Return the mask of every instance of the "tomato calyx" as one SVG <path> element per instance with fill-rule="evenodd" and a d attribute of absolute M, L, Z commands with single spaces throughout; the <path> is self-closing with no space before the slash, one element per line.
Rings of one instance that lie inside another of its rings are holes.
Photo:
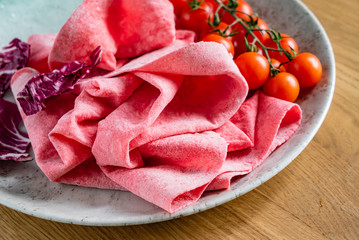
<path fill-rule="evenodd" d="M 228 40 L 232 41 L 233 30 L 229 27 L 229 25 L 224 22 L 221 22 L 217 27 L 211 26 L 209 26 L 201 32 L 199 39 L 201 39 L 207 35 L 210 34 L 216 34 Z"/>
<path fill-rule="evenodd" d="M 270 76 L 273 77 L 277 76 L 280 72 L 281 72 L 280 67 L 277 68 L 273 66 L 273 65 L 270 61 L 269 65 L 270 63 Z M 282 65 L 278 65 L 280 66 Z"/>
<path fill-rule="evenodd" d="M 179 17 L 179 26 L 184 29 L 192 30 L 193 31 L 194 31 L 198 37 L 202 30 L 208 27 L 208 22 L 213 20 L 212 19 L 213 8 L 212 4 L 204 1 L 199 1 L 197 0 L 190 2 L 187 0 L 187 5 L 183 8 Z M 190 4 L 192 4 L 193 3 L 192 7 Z"/>
<path fill-rule="evenodd" d="M 188 5 L 189 5 L 192 10 L 195 10 L 201 7 L 199 6 L 205 1 L 203 0 L 191 0 L 193 1 L 187 0 Z"/>
<path fill-rule="evenodd" d="M 236 0 L 228 0 L 227 6 L 229 7 L 227 8 L 236 9 L 238 6 L 238 1 Z"/>
<path fill-rule="evenodd" d="M 291 46 L 289 46 L 290 50 L 290 51 L 287 50 L 282 47 L 281 41 L 284 39 L 290 39 L 290 37 L 288 35 L 279 33 L 280 32 L 272 31 L 268 31 L 268 33 L 272 41 L 274 41 L 277 46 L 277 49 L 268 47 L 267 48 L 268 51 L 276 51 L 282 53 L 288 58 L 288 62 L 294 59 L 297 55 L 297 50 L 295 49 Z"/>
<path fill-rule="evenodd" d="M 221 36 L 224 37 L 230 38 L 238 33 L 232 30 L 232 28 L 228 25 L 220 21 L 218 25 L 216 25 L 212 22 L 209 21 L 208 24 L 213 29 L 208 32 L 212 33 L 216 33 Z M 225 28 L 220 28 L 221 24 L 226 25 Z"/>

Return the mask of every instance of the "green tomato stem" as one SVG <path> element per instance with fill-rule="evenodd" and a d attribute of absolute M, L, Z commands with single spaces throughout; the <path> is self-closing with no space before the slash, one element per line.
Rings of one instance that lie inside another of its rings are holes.
<path fill-rule="evenodd" d="M 279 69 L 274 68 L 271 62 L 271 59 L 269 55 L 268 51 L 274 51 L 283 52 L 289 59 L 293 59 L 296 54 L 293 50 L 294 56 L 290 53 L 281 47 L 279 42 L 281 38 L 279 33 L 270 28 L 270 30 L 266 29 L 254 29 L 250 26 L 248 26 L 246 21 L 235 14 L 236 13 L 235 9 L 236 5 L 232 7 L 229 7 L 225 4 L 218 0 L 214 0 L 218 5 L 216 12 L 217 16 L 221 8 L 223 9 L 232 15 L 236 19 L 227 27 L 230 28 L 234 26 L 234 25 L 238 23 L 246 30 L 245 39 L 246 48 L 251 51 L 256 50 L 255 42 L 261 47 L 268 62 L 270 67 L 271 76 L 274 76 L 280 72 Z M 264 31 L 268 33 L 271 37 L 274 36 L 272 39 L 277 43 L 279 49 L 270 48 L 266 47 L 258 38 L 254 33 L 254 31 Z M 253 39 L 253 42 L 249 45 L 247 38 L 248 33 Z M 251 22 L 253 22 L 252 16 L 248 15 L 251 19 Z"/>

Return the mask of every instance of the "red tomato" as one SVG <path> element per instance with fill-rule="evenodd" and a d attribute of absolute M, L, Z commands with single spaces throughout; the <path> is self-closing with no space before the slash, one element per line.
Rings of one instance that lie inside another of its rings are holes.
<path fill-rule="evenodd" d="M 243 0 L 238 0 L 238 5 L 236 9 L 236 16 L 239 17 L 243 18 L 244 20 L 249 21 L 249 19 L 248 15 L 252 15 L 253 13 L 253 11 L 251 7 L 248 3 Z M 222 14 L 221 20 L 229 24 L 231 24 L 235 19 L 232 15 L 223 9 L 222 10 L 220 13 L 221 16 Z M 223 2 L 228 2 L 228 0 Z"/>
<path fill-rule="evenodd" d="M 287 72 L 291 73 L 292 74 L 297 78 L 299 83 L 301 87 L 310 87 L 316 85 L 320 79 L 322 75 L 322 66 L 319 59 L 314 55 L 310 53 L 302 53 L 297 56 L 290 62 L 286 65 Z"/>
<path fill-rule="evenodd" d="M 254 52 L 248 52 L 241 54 L 237 59 L 236 57 L 235 62 L 248 84 L 250 90 L 259 88 L 260 87 L 265 83 L 268 78 L 270 74 L 270 66 L 266 58 L 262 55 L 258 53 Z"/>
<path fill-rule="evenodd" d="M 264 84 L 263 88 L 263 92 L 267 95 L 274 97 L 291 102 L 294 102 L 297 98 L 299 94 L 300 88 L 299 84 L 297 80 L 294 75 L 291 74 L 286 72 L 282 72 L 271 78 Z"/>
<path fill-rule="evenodd" d="M 208 23 L 207 22 L 208 20 L 212 21 L 213 17 L 212 10 L 213 12 L 213 8 L 211 4 L 207 2 L 202 2 L 197 9 L 193 9 L 187 4 L 183 9 L 180 15 L 180 19 L 179 23 L 182 28 L 187 29 L 194 31 L 198 35 L 200 34 L 203 29 L 207 27 Z"/>
<path fill-rule="evenodd" d="M 227 35 L 228 35 L 232 32 L 232 28 L 228 28 L 228 29 L 229 30 L 225 31 L 228 26 L 229 25 L 223 22 L 219 22 L 221 23 L 214 29 L 210 26 L 207 23 L 207 27 L 204 29 L 203 30 L 200 35 L 200 39 L 201 39 L 205 36 L 211 33 L 220 34 L 217 32 L 211 32 L 214 31 L 216 29 L 217 29 L 223 32 Z M 232 37 L 226 37 L 227 39 L 232 40 Z"/>
<path fill-rule="evenodd" d="M 202 41 L 209 42 L 216 42 L 222 44 L 233 57 L 234 53 L 234 48 L 233 44 L 231 40 L 214 33 L 213 33 L 206 35 L 202 40 Z"/>
<path fill-rule="evenodd" d="M 279 64 L 281 64 L 281 62 L 279 62 L 279 61 L 275 59 L 271 59 L 271 63 L 273 67 L 279 70 L 281 71 L 279 72 L 285 72 L 286 70 L 284 66 Z"/>
<path fill-rule="evenodd" d="M 175 15 L 178 17 L 180 16 L 180 14 L 185 6 L 188 5 L 187 0 L 171 0 L 169 1 L 173 4 L 174 8 Z"/>
<path fill-rule="evenodd" d="M 269 34 L 265 31 L 255 31 L 255 35 L 258 37 L 261 42 L 263 42 L 267 39 L 270 38 Z M 261 29 L 268 30 L 269 28 L 267 24 L 263 19 L 259 18 L 256 20 L 258 20 L 257 27 L 254 28 L 257 29 Z"/>
<path fill-rule="evenodd" d="M 217 9 L 218 5 L 216 1 L 214 0 L 205 0 L 205 2 L 207 2 L 211 4 L 213 8 L 214 11 Z"/>
<path fill-rule="evenodd" d="M 236 9 L 237 12 L 236 15 L 243 18 L 247 21 L 249 21 L 249 19 L 248 15 L 252 15 L 253 13 L 251 6 L 246 2 L 243 0 L 238 0 L 238 5 Z M 230 24 L 235 20 L 233 16 L 225 10 L 223 9 L 222 8 L 219 12 L 219 14 L 221 17 L 221 21 L 223 21 L 227 23 L 228 24 Z M 214 0 L 204 0 L 207 2 L 211 3 L 213 7 L 213 11 L 215 12 L 218 7 L 218 5 L 216 1 Z M 218 0 L 221 2 L 225 4 L 228 4 L 228 0 Z"/>
<path fill-rule="evenodd" d="M 283 37 L 280 41 L 280 46 L 285 50 L 293 54 L 296 53 L 298 53 L 298 46 L 295 40 L 287 35 L 285 34 L 281 34 L 282 38 Z M 270 51 L 269 49 L 268 53 L 270 57 L 276 59 L 280 62 L 283 63 L 289 61 L 289 60 L 285 55 L 283 52 L 274 51 Z M 264 44 L 267 47 L 275 49 L 278 49 L 278 47 L 275 41 L 270 38 L 267 38 Z M 294 51 L 294 52 L 291 50 L 292 48 Z"/>
<path fill-rule="evenodd" d="M 240 32 L 234 36 L 233 39 L 233 43 L 235 47 L 235 52 L 236 56 L 237 56 L 247 51 L 245 43 L 245 37 L 246 31 L 244 27 L 238 23 L 233 28 L 235 32 Z M 270 37 L 267 32 L 263 31 L 254 31 L 255 36 L 263 43 Z M 258 19 L 258 24 L 252 29 L 269 29 L 269 28 L 265 21 L 259 18 Z M 251 35 L 247 35 L 247 39 L 249 43 L 252 43 L 254 39 Z M 256 45 L 258 49 L 260 48 L 258 44 L 256 44 Z"/>

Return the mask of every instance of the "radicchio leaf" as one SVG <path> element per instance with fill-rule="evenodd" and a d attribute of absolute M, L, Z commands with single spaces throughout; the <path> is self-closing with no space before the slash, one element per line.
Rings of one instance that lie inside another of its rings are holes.
<path fill-rule="evenodd" d="M 32 160 L 32 157 L 27 153 L 27 149 L 30 143 L 30 141 L 26 133 L 19 131 L 19 124 L 21 123 L 22 119 L 18 110 L 17 106 L 13 103 L 0 98 L 0 153 L 0 160 L 26 161 Z"/>
<path fill-rule="evenodd" d="M 2 52 L 0 52 L 0 96 L 2 97 L 10 86 L 10 80 L 13 75 L 17 70 L 26 66 L 30 55 L 30 45 L 16 38 L 9 43 L 9 45 L 3 48 Z"/>
<path fill-rule="evenodd" d="M 18 101 L 23 110 L 26 115 L 32 115 L 45 108 L 45 100 L 53 96 L 57 96 L 73 88 L 77 81 L 84 78 L 89 74 L 91 70 L 95 68 L 100 61 L 100 56 L 102 52 L 100 45 L 92 52 L 90 57 L 91 63 L 90 65 L 76 61 L 65 65 L 59 69 L 57 69 L 49 73 L 42 73 L 35 76 L 29 80 L 25 87 L 22 91 L 18 93 L 17 98 Z"/>

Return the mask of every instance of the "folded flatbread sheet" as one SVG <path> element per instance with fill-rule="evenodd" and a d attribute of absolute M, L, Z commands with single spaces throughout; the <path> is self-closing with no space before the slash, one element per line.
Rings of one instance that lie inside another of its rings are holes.
<path fill-rule="evenodd" d="M 95 48 L 100 45 L 103 47 L 102 61 L 100 67 L 110 71 L 116 69 L 116 58 L 132 58 L 148 52 L 168 45 L 174 41 L 175 37 L 175 26 L 173 8 L 172 4 L 166 0 L 153 0 L 149 1 L 137 0 L 85 0 L 67 21 L 60 31 L 57 36 L 49 58 L 49 63 L 52 70 L 75 60 L 83 62 L 88 61 L 88 57 Z"/>
<path fill-rule="evenodd" d="M 298 105 L 266 96 L 259 91 L 247 100 L 248 86 L 226 49 L 220 44 L 212 42 L 193 43 L 195 33 L 187 31 L 174 32 L 173 11 L 167 12 L 171 6 L 168 1 L 139 1 L 138 4 L 147 4 L 151 9 L 157 6 L 156 11 L 139 16 L 133 24 L 143 24 L 139 30 L 148 34 L 144 39 L 134 33 L 129 21 L 119 21 L 113 12 L 117 11 L 119 15 L 134 17 L 138 14 L 129 5 L 130 0 L 118 1 L 85 1 L 68 21 L 57 35 L 36 35 L 28 39 L 35 45 L 31 58 L 31 68 L 25 68 L 17 72 L 12 79 L 12 90 L 15 95 L 22 90 L 30 78 L 42 71 L 76 60 L 85 62 L 94 48 L 101 44 L 104 50 L 100 66 L 103 70 L 79 81 L 72 90 L 47 100 L 46 109 L 30 116 L 22 115 L 34 150 L 37 164 L 51 181 L 99 188 L 127 190 L 171 213 L 197 201 L 205 190 L 229 189 L 232 177 L 247 174 L 262 163 L 273 150 L 290 138 L 300 124 L 301 111 Z M 154 22 L 160 15 L 164 20 Z M 48 57 L 50 65 L 43 64 Z M 145 24 L 146 19 L 153 22 Z"/>

